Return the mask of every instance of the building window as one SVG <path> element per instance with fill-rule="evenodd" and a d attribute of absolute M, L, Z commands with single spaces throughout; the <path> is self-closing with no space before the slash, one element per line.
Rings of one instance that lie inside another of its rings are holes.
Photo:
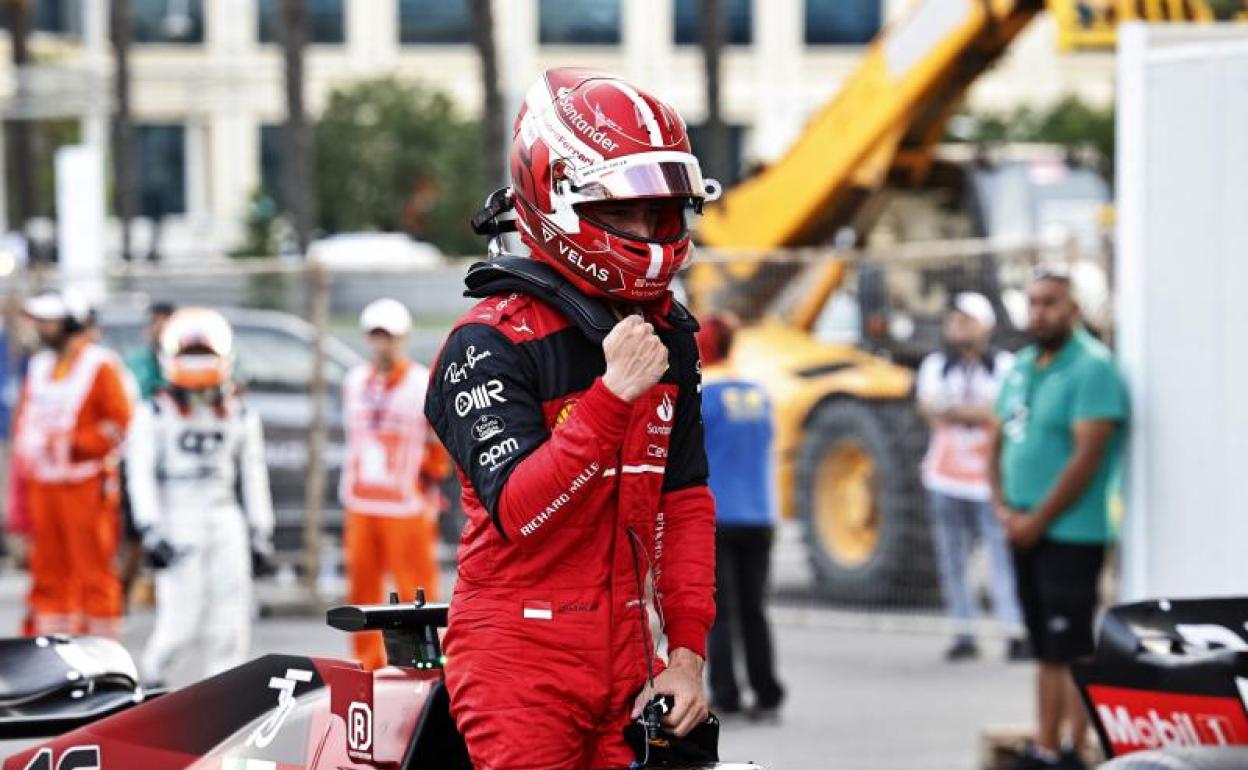
<path fill-rule="evenodd" d="M 138 183 L 140 212 L 143 216 L 156 219 L 173 214 L 186 213 L 186 175 L 185 126 L 178 124 L 159 125 L 149 124 L 135 127 L 138 161 Z"/>
<path fill-rule="evenodd" d="M 314 44 L 341 44 L 345 42 L 344 0 L 307 0 L 307 8 L 309 24 L 309 41 Z M 281 0 L 260 0 L 258 7 L 258 15 L 259 27 L 258 38 L 261 43 L 268 44 L 280 42 L 279 34 L 281 21 Z"/>
<path fill-rule="evenodd" d="M 204 17 L 202 0 L 131 0 L 132 33 L 135 43 L 198 44 L 204 42 Z"/>
<path fill-rule="evenodd" d="M 871 42 L 881 29 L 881 0 L 805 0 L 805 43 L 813 45 L 861 45 Z"/>
<path fill-rule="evenodd" d="M 37 0 L 34 7 L 34 14 L 32 24 L 35 31 L 52 34 L 73 36 L 80 37 L 82 29 L 82 0 Z"/>
<path fill-rule="evenodd" d="M 283 147 L 284 127 L 278 123 L 260 126 L 260 182 L 263 193 L 275 202 L 280 210 L 283 202 L 283 165 L 284 152 Z"/>
<path fill-rule="evenodd" d="M 725 15 L 725 38 L 730 45 L 749 45 L 752 41 L 752 0 L 721 0 L 721 6 Z M 701 40 L 701 0 L 676 0 L 674 7 L 675 44 L 680 45 L 698 44 Z"/>
<path fill-rule="evenodd" d="M 464 44 L 469 42 L 470 15 L 467 0 L 399 0 L 399 18 L 400 44 Z"/>
<path fill-rule="evenodd" d="M 727 127 L 728 141 L 728 161 L 727 178 L 718 180 L 727 187 L 741 180 L 743 171 L 742 164 L 745 134 L 745 126 L 728 123 Z M 690 143 L 695 155 L 698 155 L 705 172 L 705 159 L 700 150 L 705 148 L 705 124 L 692 124 L 687 126 Z"/>
<path fill-rule="evenodd" d="M 575 45 L 611 45 L 621 43 L 621 0 L 578 0 L 572 3 L 565 0 L 540 0 L 539 11 L 539 43 L 544 44 Z"/>
<path fill-rule="evenodd" d="M 40 33 L 81 37 L 82 25 L 82 0 L 35 0 L 31 12 L 30 27 L 32 31 Z M 8 31 L 11 26 L 11 10 L 7 7 L 12 3 L 0 2 L 0 27 Z"/>

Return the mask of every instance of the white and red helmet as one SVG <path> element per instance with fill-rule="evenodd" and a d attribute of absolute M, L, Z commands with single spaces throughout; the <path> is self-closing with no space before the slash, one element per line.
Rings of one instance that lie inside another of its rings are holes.
<path fill-rule="evenodd" d="M 512 198 L 520 236 L 532 256 L 550 264 L 591 295 L 645 304 L 664 297 L 673 278 L 692 256 L 690 226 L 704 203 L 720 197 L 720 183 L 702 177 L 698 159 L 693 155 L 684 122 L 672 106 L 614 76 L 581 68 L 550 69 L 530 87 L 515 123 L 511 155 Z M 667 200 L 650 238 L 623 231 L 593 217 L 591 203 L 636 200 Z"/>
<path fill-rule="evenodd" d="M 228 321 L 217 311 L 200 307 L 190 307 L 177 310 L 168 320 L 159 339 L 159 360 L 163 376 L 171 386 L 184 390 L 204 390 L 221 388 L 228 384 L 233 372 L 233 331 Z"/>

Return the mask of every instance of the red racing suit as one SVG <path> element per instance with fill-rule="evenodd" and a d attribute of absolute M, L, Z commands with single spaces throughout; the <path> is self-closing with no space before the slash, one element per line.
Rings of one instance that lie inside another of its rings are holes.
<path fill-rule="evenodd" d="M 661 382 L 632 404 L 619 400 L 600 381 L 606 365 L 600 341 L 615 321 L 603 307 L 579 295 L 571 306 L 566 301 L 573 290 L 549 269 L 518 258 L 504 258 L 519 269 L 508 273 L 487 262 L 469 273 L 470 296 L 490 295 L 456 324 L 433 368 L 425 413 L 457 464 L 468 522 L 459 549 L 459 571 L 446 639 L 446 672 L 452 712 L 478 770 L 624 768 L 634 758 L 622 736 L 634 699 L 644 685 L 653 648 L 649 636 L 647 587 L 653 586 L 669 649 L 686 648 L 704 657 L 705 640 L 714 615 L 714 504 L 706 485 L 707 471 L 700 412 L 700 364 L 692 334 L 697 322 L 673 302 L 664 317 L 651 318 L 670 353 L 671 367 Z M 524 274 L 538 274 L 544 281 L 542 289 L 526 284 Z M 586 306 L 597 312 L 597 326 L 581 317 Z"/>

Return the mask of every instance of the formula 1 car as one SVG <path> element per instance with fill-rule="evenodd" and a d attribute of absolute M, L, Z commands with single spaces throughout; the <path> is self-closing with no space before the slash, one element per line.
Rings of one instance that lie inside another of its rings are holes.
<path fill-rule="evenodd" d="M 367 770 L 375 767 L 402 770 L 472 770 L 466 747 L 450 715 L 438 629 L 446 625 L 449 610 L 446 604 L 425 604 L 419 597 L 416 603 L 338 607 L 328 612 L 328 625 L 347 632 L 383 630 L 390 666 L 368 673 L 351 661 L 272 654 L 166 695 L 145 690 L 132 660 L 118 642 L 95 638 L 45 637 L 0 640 L 0 740 L 57 737 L 8 757 L 1 770 Z M 660 764 L 653 762 L 635 767 L 679 767 L 727 770 L 763 770 L 754 764 Z M 657 726 L 657 711 L 648 708 L 646 729 Z"/>
<path fill-rule="evenodd" d="M 1074 667 L 1074 675 L 1107 757 L 1113 758 L 1101 770 L 1225 770 L 1248 768 L 1248 598 L 1149 601 L 1115 607 L 1105 614 L 1094 659 Z"/>

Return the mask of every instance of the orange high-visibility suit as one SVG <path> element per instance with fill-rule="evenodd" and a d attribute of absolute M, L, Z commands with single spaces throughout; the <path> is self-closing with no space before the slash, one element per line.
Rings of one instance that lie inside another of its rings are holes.
<path fill-rule="evenodd" d="M 344 382 L 344 409 L 347 437 L 347 452 L 339 491 L 346 512 L 344 540 L 348 582 L 348 600 L 352 603 L 375 603 L 383 601 L 384 580 L 389 574 L 402 601 L 411 601 L 420 587 L 431 601 L 438 595 L 438 570 L 436 550 L 438 500 L 437 481 L 446 477 L 450 469 L 449 456 L 437 441 L 423 414 L 428 370 L 417 364 L 405 361 L 384 375 L 365 364 L 351 371 Z M 381 633 L 354 634 L 353 650 L 360 663 L 371 670 L 385 665 L 386 659 Z"/>
<path fill-rule="evenodd" d="M 120 361 L 113 353 L 80 337 L 72 342 L 63 357 L 50 350 L 40 351 L 31 358 L 18 409 L 14 438 L 15 468 L 21 476 L 15 482 L 23 485 L 30 543 L 29 562 L 31 585 L 28 601 L 35 633 L 83 633 L 118 636 L 123 606 L 122 588 L 115 563 L 119 534 L 118 454 L 132 413 Z"/>

